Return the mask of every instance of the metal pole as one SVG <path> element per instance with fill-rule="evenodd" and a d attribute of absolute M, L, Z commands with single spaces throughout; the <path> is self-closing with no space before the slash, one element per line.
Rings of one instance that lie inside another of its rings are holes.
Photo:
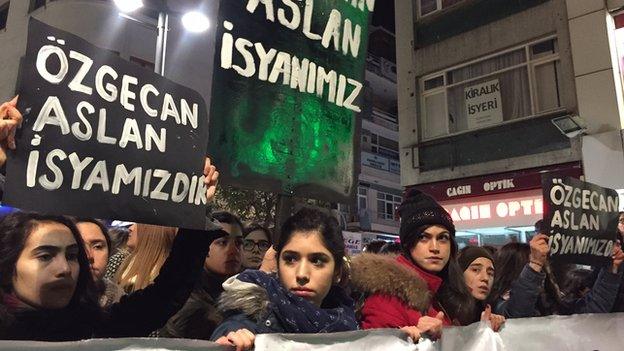
<path fill-rule="evenodd" d="M 168 21 L 169 15 L 165 12 L 160 11 L 158 18 L 158 34 L 156 46 L 155 61 L 155 65 L 154 69 L 157 74 L 164 76 L 165 68 L 165 63 L 167 47 Z"/>

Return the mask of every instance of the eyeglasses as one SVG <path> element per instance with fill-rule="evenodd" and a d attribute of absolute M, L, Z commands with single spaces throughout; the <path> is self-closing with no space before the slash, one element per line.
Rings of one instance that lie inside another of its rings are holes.
<path fill-rule="evenodd" d="M 255 246 L 256 247 L 261 251 L 267 251 L 271 246 L 271 244 L 266 240 L 260 240 L 256 242 L 256 241 L 249 239 L 245 239 L 243 243 L 243 249 L 246 251 L 253 251 Z"/>

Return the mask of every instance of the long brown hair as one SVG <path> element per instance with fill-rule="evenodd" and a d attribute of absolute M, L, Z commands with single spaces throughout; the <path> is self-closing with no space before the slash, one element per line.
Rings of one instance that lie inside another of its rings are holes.
<path fill-rule="evenodd" d="M 116 280 L 117 284 L 125 291 L 129 293 L 142 289 L 150 285 L 158 274 L 161 268 L 168 256 L 172 246 L 177 230 L 176 228 L 137 223 L 136 227 L 137 243 L 136 249 L 132 253 L 122 264 L 117 273 Z"/>

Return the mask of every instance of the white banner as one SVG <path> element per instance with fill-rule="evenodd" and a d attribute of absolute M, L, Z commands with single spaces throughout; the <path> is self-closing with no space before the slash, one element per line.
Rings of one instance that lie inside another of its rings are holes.
<path fill-rule="evenodd" d="M 485 127 L 503 122 L 503 118 L 502 103 L 499 80 L 496 79 L 476 85 L 468 87 L 464 89 L 465 97 L 465 104 L 467 116 L 468 129 L 473 129 Z"/>
<path fill-rule="evenodd" d="M 476 323 L 470 326 L 445 328 L 441 340 L 434 343 L 428 340 L 413 344 L 404 333 L 396 329 L 383 329 L 327 334 L 273 334 L 257 335 L 255 345 L 255 351 L 354 351 L 527 351 L 555 350 L 560 351 L 586 351 L 590 350 L 611 351 L 623 351 L 624 331 L 624 313 L 603 314 L 566 316 L 556 316 L 508 320 L 500 332 L 495 333 L 483 323 Z M 207 341 L 178 339 L 159 339 L 141 338 L 139 339 L 97 339 L 74 342 L 50 343 L 26 341 L 0 341 L 0 350 L 11 350 L 67 351 L 158 350 L 217 351 L 233 349 Z"/>

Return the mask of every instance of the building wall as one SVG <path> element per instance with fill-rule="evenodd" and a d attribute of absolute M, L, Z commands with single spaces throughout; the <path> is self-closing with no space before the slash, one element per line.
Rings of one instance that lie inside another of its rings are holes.
<path fill-rule="evenodd" d="M 47 24 L 77 35 L 96 45 L 119 53 L 122 58 L 136 57 L 145 61 L 154 62 L 157 34 L 157 29 L 120 17 L 112 1 L 58 0 L 48 2 L 46 6 L 37 9 L 32 12 L 33 17 Z M 185 33 L 179 20 L 171 17 L 165 73 L 166 77 L 198 91 L 204 98 L 208 105 L 212 86 L 206 83 L 211 81 L 212 69 L 212 62 L 214 55 L 214 30 L 198 34 Z M 0 74 L 3 78 L 3 82 L 0 86 L 0 97 L 8 98 L 14 94 L 19 70 L 19 58 L 23 56 L 26 48 L 27 31 L 30 0 L 15 0 L 10 3 L 9 15 L 6 32 L 0 32 L 0 62 Z M 153 19 L 136 16 L 141 20 L 155 23 Z M 209 12 L 216 13 L 216 5 L 213 5 Z"/>
<path fill-rule="evenodd" d="M 581 160 L 580 141 L 567 139 L 549 122 L 553 116 L 578 113 L 576 94 L 576 85 L 568 25 L 566 0 L 534 1 L 532 7 L 522 8 L 511 14 L 500 9 L 500 18 L 496 18 L 490 11 L 484 20 L 466 17 L 467 22 L 477 22 L 474 28 L 436 41 L 423 36 L 422 32 L 418 32 L 418 21 L 414 26 L 416 6 L 416 1 L 396 1 L 398 84 L 401 158 L 401 182 L 403 186 L 496 173 Z M 431 141 L 424 141 L 422 137 L 420 90 L 420 80 L 423 76 L 551 35 L 556 35 L 559 47 L 560 73 L 560 109 L 525 121 L 515 121 L 479 130 L 466 131 L 441 137 Z M 462 11 L 475 17 L 473 6 L 494 6 L 494 1 L 466 1 L 467 6 L 457 6 L 453 13 L 441 13 L 437 16 L 423 19 L 430 27 L 432 21 L 444 21 L 445 16 L 461 17 Z"/>

